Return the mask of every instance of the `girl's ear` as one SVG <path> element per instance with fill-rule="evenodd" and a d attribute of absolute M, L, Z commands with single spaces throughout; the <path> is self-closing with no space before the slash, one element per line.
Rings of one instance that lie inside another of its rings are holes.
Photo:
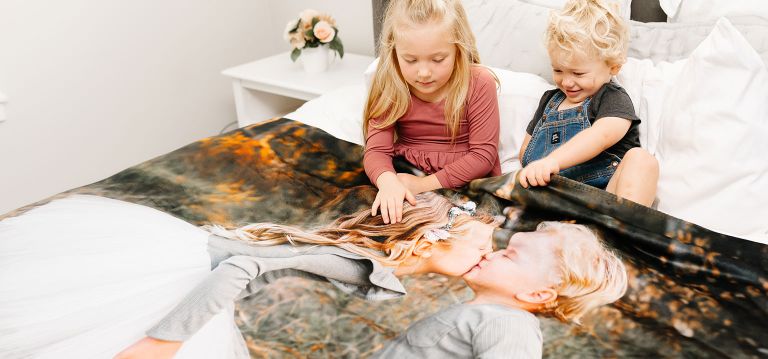
<path fill-rule="evenodd" d="M 413 255 L 414 255 L 418 257 L 428 258 L 431 256 L 431 252 L 433 245 L 432 243 L 426 240 L 420 240 L 416 245 L 413 251 Z"/>
<path fill-rule="evenodd" d="M 539 306 L 541 305 L 545 305 L 554 301 L 557 299 L 557 293 L 554 289 L 550 288 L 543 288 L 545 289 L 538 290 L 531 292 L 523 293 L 519 293 L 515 295 L 516 299 L 519 301 Z"/>

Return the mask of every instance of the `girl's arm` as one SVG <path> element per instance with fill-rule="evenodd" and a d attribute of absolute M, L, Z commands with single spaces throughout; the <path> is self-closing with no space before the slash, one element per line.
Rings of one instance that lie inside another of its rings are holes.
<path fill-rule="evenodd" d="M 378 186 L 377 182 L 380 175 L 386 172 L 396 173 L 392 161 L 394 153 L 394 143 L 395 125 L 385 128 L 376 128 L 372 125 L 377 119 L 371 119 L 368 125 L 365 143 L 363 163 L 365 171 L 368 176 L 371 183 Z"/>
<path fill-rule="evenodd" d="M 413 205 L 416 205 L 414 194 L 409 188 L 398 179 L 392 161 L 394 150 L 394 125 L 383 129 L 376 129 L 371 123 L 373 118 L 369 123 L 364 153 L 364 168 L 370 180 L 379 189 L 371 208 L 371 215 L 375 216 L 380 208 L 384 223 L 396 223 L 402 220 L 403 201 L 406 200 Z"/>
<path fill-rule="evenodd" d="M 582 131 L 547 156 L 531 163 L 520 172 L 519 179 L 522 186 L 527 188 L 529 184 L 534 186 L 547 184 L 550 180 L 550 175 L 559 171 L 590 160 L 606 149 L 617 143 L 628 131 L 632 122 L 626 119 L 617 117 L 604 117 L 594 122 L 592 126 Z"/>

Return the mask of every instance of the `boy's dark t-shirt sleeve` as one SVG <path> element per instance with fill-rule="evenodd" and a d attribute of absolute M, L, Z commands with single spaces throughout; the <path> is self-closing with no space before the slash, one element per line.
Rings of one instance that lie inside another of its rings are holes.
<path fill-rule="evenodd" d="M 593 97 L 589 106 L 589 119 L 592 124 L 598 119 L 606 117 L 614 117 L 623 118 L 632 121 L 635 127 L 641 120 L 636 116 L 632 101 L 625 89 L 612 82 L 604 84 Z"/>
<path fill-rule="evenodd" d="M 532 135 L 536 125 L 542 117 L 544 113 L 544 109 L 548 102 L 554 95 L 559 89 L 553 89 L 551 90 L 545 91 L 541 98 L 537 109 L 533 117 L 529 123 L 527 127 L 526 132 L 530 135 Z"/>
<path fill-rule="evenodd" d="M 588 109 L 588 115 L 590 123 L 594 124 L 597 120 L 607 117 L 616 117 L 626 119 L 631 121 L 630 127 L 621 140 L 605 151 L 622 158 L 631 148 L 640 147 L 639 132 L 639 128 L 640 118 L 636 115 L 632 101 L 626 90 L 612 81 L 603 85 L 593 97 Z"/>

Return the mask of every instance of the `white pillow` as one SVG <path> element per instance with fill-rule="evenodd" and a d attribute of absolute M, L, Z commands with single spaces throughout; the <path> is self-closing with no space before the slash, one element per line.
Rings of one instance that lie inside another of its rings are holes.
<path fill-rule="evenodd" d="M 498 150 L 503 173 L 508 173 L 520 168 L 519 157 L 518 153 L 526 133 L 525 129 L 532 118 L 538 105 L 540 99 L 544 92 L 555 87 L 544 79 L 534 74 L 510 71 L 503 69 L 490 67 L 498 78 L 500 83 L 498 95 L 500 118 L 500 141 Z M 367 88 L 369 88 L 378 62 L 378 58 L 369 65 L 364 74 L 364 78 Z"/>
<path fill-rule="evenodd" d="M 768 162 L 764 159 L 768 149 L 768 73 L 764 63 L 741 34 L 725 19 L 720 19 L 712 33 L 698 46 L 684 63 L 676 80 L 667 93 L 661 113 L 662 121 L 657 152 L 661 167 L 658 193 L 659 201 L 658 209 L 672 215 L 720 232 L 768 244 Z"/>
<path fill-rule="evenodd" d="M 659 3 L 661 7 L 668 16 L 668 22 L 679 23 L 704 22 L 714 21 L 721 17 L 742 16 L 749 15 L 758 16 L 768 20 L 768 1 L 762 0 L 660 0 Z"/>
<path fill-rule="evenodd" d="M 655 64 L 649 59 L 628 58 L 626 63 L 622 67 L 616 79 L 627 92 L 632 100 L 636 114 L 641 120 L 639 127 L 640 142 L 641 146 L 652 154 L 656 154 L 662 122 L 662 116 L 661 112 L 665 98 L 676 81 L 686 60 L 680 60 L 673 63 L 667 62 L 662 62 Z"/>
<path fill-rule="evenodd" d="M 362 124 L 363 112 L 368 89 L 362 84 L 341 87 L 305 103 L 295 111 L 284 116 L 284 117 L 319 128 L 337 138 L 363 146 Z"/>
<path fill-rule="evenodd" d="M 714 21 L 705 23 L 646 23 L 630 21 L 631 32 L 628 56 L 641 59 L 648 58 L 655 62 L 664 61 L 674 61 L 687 58 L 691 53 L 711 32 L 714 27 Z M 762 57 L 764 62 L 768 62 L 768 21 L 754 16 L 730 17 L 729 19 L 732 23 Z"/>

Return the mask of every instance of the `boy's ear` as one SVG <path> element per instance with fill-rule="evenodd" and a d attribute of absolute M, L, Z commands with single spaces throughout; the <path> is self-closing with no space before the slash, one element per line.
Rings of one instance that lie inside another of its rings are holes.
<path fill-rule="evenodd" d="M 619 72 L 622 66 L 622 64 L 614 64 L 610 65 L 610 72 L 612 76 L 616 76 Z"/>
<path fill-rule="evenodd" d="M 538 290 L 534 291 L 525 293 L 519 293 L 515 295 L 516 299 L 522 302 L 538 305 L 543 305 L 549 303 L 557 299 L 557 293 L 554 289 L 550 288 L 545 288 Z"/>

